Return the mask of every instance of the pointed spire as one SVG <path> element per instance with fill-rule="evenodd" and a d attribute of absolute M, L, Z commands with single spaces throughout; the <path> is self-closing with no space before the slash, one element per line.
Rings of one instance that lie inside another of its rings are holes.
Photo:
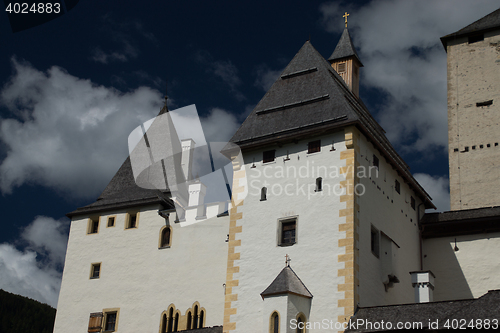
<path fill-rule="evenodd" d="M 360 67 L 364 67 L 360 60 L 355 49 L 347 27 L 347 17 L 346 19 L 346 25 L 343 32 L 341 37 L 335 49 L 332 54 L 328 59 L 331 63 L 337 60 L 345 58 L 354 57 L 359 63 Z"/>
<path fill-rule="evenodd" d="M 159 115 L 169 112 L 167 104 L 168 96 L 168 82 L 166 82 L 166 90 L 164 100 L 164 105 L 162 109 L 160 111 Z"/>

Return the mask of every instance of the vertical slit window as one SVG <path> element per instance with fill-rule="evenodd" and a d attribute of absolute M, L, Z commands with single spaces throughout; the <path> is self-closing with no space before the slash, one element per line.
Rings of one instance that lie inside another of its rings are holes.
<path fill-rule="evenodd" d="M 264 186 L 261 190 L 261 197 L 260 201 L 264 201 L 267 200 L 267 188 L 265 187 Z"/>
<path fill-rule="evenodd" d="M 320 177 L 316 179 L 316 187 L 315 191 L 317 192 L 322 191 L 322 178 Z"/>

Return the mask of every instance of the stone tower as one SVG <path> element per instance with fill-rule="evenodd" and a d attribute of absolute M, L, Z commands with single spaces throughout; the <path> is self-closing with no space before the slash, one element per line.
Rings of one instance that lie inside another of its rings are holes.
<path fill-rule="evenodd" d="M 451 199 L 451 210 L 460 210 L 496 206 L 500 205 L 500 145 L 500 26 L 500 8 L 490 14 L 456 32 L 440 38 L 447 52 L 448 112 L 450 193 Z"/>

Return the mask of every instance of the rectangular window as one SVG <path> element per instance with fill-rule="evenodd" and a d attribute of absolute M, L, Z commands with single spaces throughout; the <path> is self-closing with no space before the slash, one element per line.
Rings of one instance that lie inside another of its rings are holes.
<path fill-rule="evenodd" d="M 398 180 L 395 180 L 395 189 L 398 194 L 400 194 L 400 184 Z"/>
<path fill-rule="evenodd" d="M 99 263 L 92 263 L 91 266 L 90 279 L 98 279 L 100 276 L 100 272 L 101 264 Z"/>
<path fill-rule="evenodd" d="M 268 151 L 264 151 L 263 154 L 263 163 L 271 162 L 275 160 L 275 150 L 270 150 Z"/>
<path fill-rule="evenodd" d="M 112 217 L 108 217 L 107 227 L 114 227 L 115 225 L 115 218 L 113 215 Z"/>
<path fill-rule="evenodd" d="M 489 100 L 487 101 L 476 103 L 476 106 L 479 107 L 487 106 L 492 105 L 493 101 L 494 100 Z"/>
<path fill-rule="evenodd" d="M 295 218 L 291 219 L 286 219 L 279 221 L 279 234 L 278 245 L 281 246 L 290 246 L 296 243 L 297 237 L 296 231 L 297 227 L 297 220 L 298 219 Z"/>
<path fill-rule="evenodd" d="M 416 208 L 416 202 L 414 198 L 415 197 L 411 197 L 411 207 L 414 211 Z"/>
<path fill-rule="evenodd" d="M 468 43 L 470 44 L 475 43 L 481 41 L 485 40 L 484 39 L 484 35 L 482 34 L 477 35 L 468 37 Z"/>
<path fill-rule="evenodd" d="M 116 330 L 117 312 L 107 312 L 105 321 L 104 330 L 106 332 L 113 332 Z"/>
<path fill-rule="evenodd" d="M 137 228 L 138 224 L 138 217 L 139 213 L 127 213 L 126 229 Z"/>
<path fill-rule="evenodd" d="M 339 63 L 338 66 L 338 73 L 342 73 L 346 71 L 346 63 Z"/>
<path fill-rule="evenodd" d="M 376 228 L 372 226 L 371 229 L 371 251 L 378 259 L 379 257 L 379 232 Z"/>
<path fill-rule="evenodd" d="M 89 218 L 88 223 L 88 228 L 87 233 L 90 234 L 94 234 L 98 233 L 99 229 L 99 217 L 92 217 L 94 218 Z"/>
<path fill-rule="evenodd" d="M 377 156 L 375 155 L 373 155 L 373 166 L 375 166 L 378 170 L 379 166 L 379 160 Z"/>
<path fill-rule="evenodd" d="M 321 140 L 317 140 L 308 143 L 308 154 L 318 152 L 320 152 L 321 146 Z"/>

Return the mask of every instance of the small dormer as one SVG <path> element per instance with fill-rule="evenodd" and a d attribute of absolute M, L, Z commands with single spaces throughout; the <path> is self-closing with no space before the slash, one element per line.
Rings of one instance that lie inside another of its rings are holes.
<path fill-rule="evenodd" d="M 347 18 L 348 14 L 343 15 L 346 19 L 345 28 L 339 41 L 334 51 L 328 60 L 331 64 L 331 65 L 343 79 L 349 88 L 357 98 L 359 95 L 359 68 L 363 66 L 357 54 L 352 42 L 347 26 Z"/>

